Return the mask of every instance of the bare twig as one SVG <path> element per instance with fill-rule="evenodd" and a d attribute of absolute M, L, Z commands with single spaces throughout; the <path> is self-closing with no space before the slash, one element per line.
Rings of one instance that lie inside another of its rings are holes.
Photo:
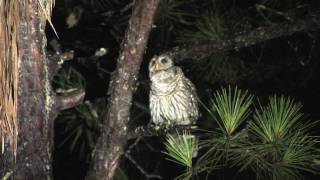
<path fill-rule="evenodd" d="M 149 179 L 153 178 L 162 179 L 162 177 L 158 175 L 154 174 L 150 174 L 145 171 L 131 156 L 130 154 L 126 153 L 125 152 L 125 157 L 132 162 L 139 171 L 148 179 Z"/>
<path fill-rule="evenodd" d="M 139 103 L 141 102 L 134 101 L 133 104 L 134 106 L 146 112 L 149 112 L 149 108 L 143 104 Z"/>
<path fill-rule="evenodd" d="M 134 143 L 133 143 L 129 146 L 124 154 L 127 159 L 136 166 L 136 167 L 147 179 L 154 178 L 162 179 L 162 177 L 158 175 L 154 174 L 150 174 L 145 171 L 144 168 L 139 165 L 130 154 L 132 149 L 141 141 L 142 137 L 137 137 L 139 138 L 135 139 Z"/>
<path fill-rule="evenodd" d="M 137 137 L 139 138 L 135 139 L 134 143 L 131 144 L 127 149 L 125 153 L 126 154 L 130 154 L 132 149 L 136 146 L 137 146 L 137 144 L 141 141 L 142 137 Z"/>

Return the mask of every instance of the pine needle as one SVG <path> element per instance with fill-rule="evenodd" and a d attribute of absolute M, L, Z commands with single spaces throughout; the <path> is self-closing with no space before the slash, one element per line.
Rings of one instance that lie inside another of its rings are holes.
<path fill-rule="evenodd" d="M 54 0 L 48 0 L 47 2 L 47 6 L 44 5 L 45 2 L 42 0 L 38 0 L 38 3 L 42 10 L 46 18 L 46 19 L 54 32 L 57 38 L 59 39 L 59 37 L 55 28 L 51 20 L 51 16 L 52 8 L 54 4 Z"/>
<path fill-rule="evenodd" d="M 7 17 L 5 18 L 0 18 L 0 134 L 1 152 L 4 153 L 5 143 L 9 143 L 13 149 L 13 152 L 15 152 L 17 145 L 18 128 L 17 125 L 17 108 L 18 86 L 18 56 L 19 24 L 20 19 L 19 12 L 19 0 L 6 0 L 1 3 L 0 9 L 0 13 L 1 17 Z"/>
<path fill-rule="evenodd" d="M 217 91 L 214 95 L 212 102 L 214 110 L 216 110 L 219 116 L 219 120 L 223 123 L 218 123 L 223 125 L 223 129 L 222 129 L 225 133 L 226 135 L 231 136 L 234 132 L 248 116 L 250 112 L 250 109 L 249 109 L 251 105 L 253 100 L 253 96 L 249 95 L 247 91 L 242 91 L 236 87 L 234 90 L 229 86 L 228 90 L 224 88 L 220 91 Z"/>
<path fill-rule="evenodd" d="M 168 159 L 176 163 L 187 167 L 190 168 L 192 167 L 192 158 L 195 151 L 196 151 L 197 145 L 195 137 L 188 132 L 184 131 L 182 135 L 179 134 L 175 135 L 168 135 L 167 137 L 167 141 L 165 144 L 166 148 L 166 152 L 163 152 L 166 154 L 172 158 L 173 159 Z"/>

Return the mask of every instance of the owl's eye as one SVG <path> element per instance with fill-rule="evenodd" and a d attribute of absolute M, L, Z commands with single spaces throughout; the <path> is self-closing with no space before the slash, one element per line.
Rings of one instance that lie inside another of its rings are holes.
<path fill-rule="evenodd" d="M 161 63 L 164 64 L 168 62 L 168 60 L 164 58 L 162 60 L 161 58 Z"/>

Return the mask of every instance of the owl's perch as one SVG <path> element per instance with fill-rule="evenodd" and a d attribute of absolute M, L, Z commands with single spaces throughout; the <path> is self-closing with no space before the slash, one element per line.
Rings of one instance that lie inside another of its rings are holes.
<path fill-rule="evenodd" d="M 178 63 L 186 59 L 200 60 L 212 54 L 235 50 L 239 50 L 241 48 L 252 46 L 259 43 L 267 41 L 273 39 L 281 37 L 289 36 L 295 33 L 314 30 L 320 28 L 320 15 L 319 15 L 303 20 L 299 20 L 295 22 L 284 24 L 279 24 L 273 25 L 266 27 L 260 27 L 247 32 L 238 33 L 236 35 L 205 43 L 196 44 L 184 47 L 175 47 L 170 51 L 163 54 L 169 54 Z"/>
<path fill-rule="evenodd" d="M 93 151 L 93 155 L 90 168 L 88 173 L 86 179 L 112 179 L 124 150 L 123 148 L 127 141 L 128 123 L 130 115 L 130 110 L 132 102 L 132 96 L 136 87 L 136 83 L 138 74 L 147 42 L 148 37 L 151 29 L 155 12 L 160 0 L 135 0 L 129 25 L 120 50 L 117 66 L 110 84 L 110 96 L 108 106 L 108 111 L 103 119 L 105 123 L 101 134 Z"/>
<path fill-rule="evenodd" d="M 200 131 L 204 131 L 206 130 L 196 129 L 198 128 L 194 126 L 196 125 L 176 125 L 169 128 L 157 130 L 151 127 L 147 126 L 140 126 L 128 132 L 127 138 L 129 139 L 133 139 L 145 137 L 160 136 L 164 136 L 168 134 L 173 134 L 178 133 L 182 134 L 183 131 L 189 131 L 193 133 L 200 132 Z"/>

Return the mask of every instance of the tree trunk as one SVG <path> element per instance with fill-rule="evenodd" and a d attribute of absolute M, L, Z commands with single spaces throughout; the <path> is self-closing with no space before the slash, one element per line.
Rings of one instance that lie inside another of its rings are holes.
<path fill-rule="evenodd" d="M 132 96 L 135 89 L 138 74 L 149 35 L 152 25 L 155 12 L 160 0 L 136 0 L 134 3 L 132 15 L 122 45 L 119 55 L 117 67 L 110 84 L 111 94 L 108 105 L 108 112 L 104 118 L 104 126 L 102 134 L 98 141 L 92 157 L 91 167 L 86 178 L 87 179 L 112 179 L 114 175 L 127 140 L 128 127 L 128 123 L 130 116 L 130 110 L 132 102 Z"/>
<path fill-rule="evenodd" d="M 10 5 L 14 5 L 18 13 L 8 13 L 9 17 L 4 18 L 7 24 L 10 18 L 16 21 L 14 26 L 17 30 L 16 39 L 9 39 L 7 43 L 17 43 L 17 49 L 11 49 L 11 53 L 17 53 L 17 59 L 12 58 L 7 62 L 11 63 L 17 60 L 18 66 L 18 95 L 16 100 L 17 104 L 17 116 L 16 120 L 17 134 L 17 144 L 13 143 L 5 142 L 4 154 L 0 155 L 2 162 L 0 165 L 3 173 L 0 177 L 11 174 L 12 179 L 51 179 L 51 161 L 52 141 L 53 137 L 51 136 L 53 128 L 52 123 L 53 117 L 51 111 L 53 104 L 51 100 L 52 94 L 50 86 L 48 67 L 48 60 L 46 57 L 45 48 L 46 44 L 45 29 L 46 18 L 45 13 L 47 5 L 51 6 L 51 1 L 27 0 L 2 0 L 0 4 L 7 7 Z M 3 11 L 9 11 L 5 7 Z M 10 31 L 10 29 L 5 30 Z"/>

